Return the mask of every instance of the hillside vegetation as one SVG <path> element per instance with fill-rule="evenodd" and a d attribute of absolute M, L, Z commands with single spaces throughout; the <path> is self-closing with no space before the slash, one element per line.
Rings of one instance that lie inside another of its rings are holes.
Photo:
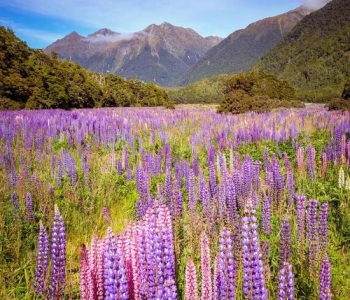
<path fill-rule="evenodd" d="M 195 82 L 187 86 L 183 87 L 165 88 L 169 96 L 170 100 L 176 104 L 195 104 L 200 103 L 204 104 L 213 103 L 219 103 L 221 100 L 223 95 L 223 91 L 226 81 L 233 75 L 223 74 L 209 77 Z"/>
<path fill-rule="evenodd" d="M 259 61 L 253 68 L 266 71 L 275 74 L 280 78 L 288 80 L 291 84 L 295 86 L 298 98 L 306 102 L 324 102 L 336 97 L 340 97 L 345 82 L 350 75 L 350 6 L 348 0 L 333 0 L 323 8 L 307 16 L 298 23 L 288 35 Z"/>
<path fill-rule="evenodd" d="M 79 64 L 59 60 L 57 55 L 53 54 L 49 56 L 41 52 L 29 48 L 25 43 L 15 36 L 13 30 L 0 26 L 0 109 L 47 108 L 61 108 L 65 109 L 91 107 L 120 106 L 147 106 L 168 105 L 169 100 L 165 91 L 152 83 L 144 84 L 135 79 L 126 80 L 118 76 L 110 74 L 106 76 L 83 69 Z"/>

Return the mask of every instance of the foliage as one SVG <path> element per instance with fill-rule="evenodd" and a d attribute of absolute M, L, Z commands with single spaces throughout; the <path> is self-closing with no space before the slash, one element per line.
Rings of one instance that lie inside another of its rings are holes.
<path fill-rule="evenodd" d="M 292 86 L 290 86 L 285 80 L 278 80 L 276 76 L 260 71 L 256 72 L 236 74 L 227 80 L 224 90 L 224 95 L 218 109 L 219 114 L 223 112 L 236 114 L 243 113 L 248 111 L 261 112 L 269 111 L 273 108 L 282 107 L 302 107 L 303 104 L 295 100 L 295 92 Z"/>
<path fill-rule="evenodd" d="M 346 110 L 350 111 L 350 102 L 343 99 L 335 98 L 337 99 L 334 99 L 327 104 L 327 106 L 329 109 L 330 110 L 340 110 L 344 111 Z"/>
<path fill-rule="evenodd" d="M 177 104 L 183 104 L 206 103 L 204 104 L 213 103 L 219 103 L 222 98 L 223 94 L 223 90 L 225 85 L 225 81 L 231 76 L 223 74 L 224 75 L 218 75 L 205 78 L 189 85 L 184 87 L 170 88 L 165 88 L 169 96 L 170 100 Z"/>
<path fill-rule="evenodd" d="M 152 83 L 144 84 L 135 79 L 126 80 L 116 75 L 111 75 L 104 76 L 82 68 L 79 64 L 60 60 L 54 52 L 49 56 L 38 50 L 30 49 L 26 44 L 16 37 L 11 29 L 0 26 L 0 97 L 1 101 L 0 109 L 8 109 L 61 108 L 65 109 L 113 106 L 158 106 L 167 104 L 169 100 L 165 91 Z"/>
<path fill-rule="evenodd" d="M 287 80 L 296 87 L 298 98 L 303 101 L 322 102 L 326 102 L 333 98 L 340 96 L 340 92 L 344 81 L 350 76 L 350 54 L 349 50 L 350 32 L 350 7 L 347 0 L 333 0 L 324 7 L 319 10 L 312 13 L 300 21 L 284 39 L 265 55 L 261 59 L 253 68 L 270 72 L 277 75 L 281 78 Z"/>
<path fill-rule="evenodd" d="M 342 98 L 346 100 L 350 100 L 350 77 L 345 84 L 344 89 L 342 94 Z"/>

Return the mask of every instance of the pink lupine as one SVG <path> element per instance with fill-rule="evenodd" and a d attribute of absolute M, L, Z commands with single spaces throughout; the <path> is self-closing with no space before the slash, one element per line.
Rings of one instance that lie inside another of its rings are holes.
<path fill-rule="evenodd" d="M 88 275 L 89 271 L 88 256 L 88 251 L 85 244 L 84 243 L 81 247 L 80 258 L 80 296 L 82 300 L 90 300 L 91 298 L 89 292 L 90 291 L 89 284 L 89 280 Z"/>
<path fill-rule="evenodd" d="M 186 269 L 185 274 L 185 300 L 199 300 L 198 294 L 197 279 L 196 269 L 195 266 L 190 257 L 189 257 L 187 261 Z"/>
<path fill-rule="evenodd" d="M 212 282 L 211 277 L 210 258 L 210 254 L 209 241 L 207 236 L 204 231 L 201 234 L 201 243 L 200 241 L 201 249 L 201 270 L 202 286 L 201 290 L 202 292 L 201 296 L 201 300 L 212 300 Z"/>

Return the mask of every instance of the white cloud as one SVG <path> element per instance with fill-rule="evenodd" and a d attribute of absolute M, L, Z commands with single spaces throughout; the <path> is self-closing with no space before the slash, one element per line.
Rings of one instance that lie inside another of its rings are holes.
<path fill-rule="evenodd" d="M 305 6 L 315 10 L 320 8 L 324 6 L 326 4 L 332 0 L 298 0 L 298 2 Z"/>
<path fill-rule="evenodd" d="M 73 21 L 80 25 L 95 29 L 105 27 L 110 28 L 119 32 L 134 32 L 142 30 L 151 23 L 161 24 L 164 20 L 177 25 L 181 25 L 189 27 L 199 21 L 200 17 L 205 15 L 212 16 L 219 12 L 225 12 L 234 8 L 236 0 L 204 0 L 200 2 L 197 0 L 179 0 L 175 1 L 161 0 L 103 0 L 70 0 L 50 1 L 50 6 L 46 0 L 16 0 L 6 1 L 0 0 L 1 5 L 42 15 L 48 17 Z"/>

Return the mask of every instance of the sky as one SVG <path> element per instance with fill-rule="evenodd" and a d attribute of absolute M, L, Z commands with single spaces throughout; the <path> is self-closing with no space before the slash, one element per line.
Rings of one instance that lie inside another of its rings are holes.
<path fill-rule="evenodd" d="M 314 7 L 320 7 L 322 0 L 182 0 L 68 0 L 0 0 L 0 26 L 10 27 L 20 39 L 24 40 L 31 48 L 43 48 L 73 31 L 85 36 L 103 28 L 108 28 L 117 32 L 126 34 L 142 30 L 151 24 L 160 24 L 164 22 L 168 22 L 174 25 L 187 28 L 191 28 L 203 36 L 219 36 L 224 38 L 234 31 L 243 28 L 256 21 L 286 12 L 303 4 Z"/>

